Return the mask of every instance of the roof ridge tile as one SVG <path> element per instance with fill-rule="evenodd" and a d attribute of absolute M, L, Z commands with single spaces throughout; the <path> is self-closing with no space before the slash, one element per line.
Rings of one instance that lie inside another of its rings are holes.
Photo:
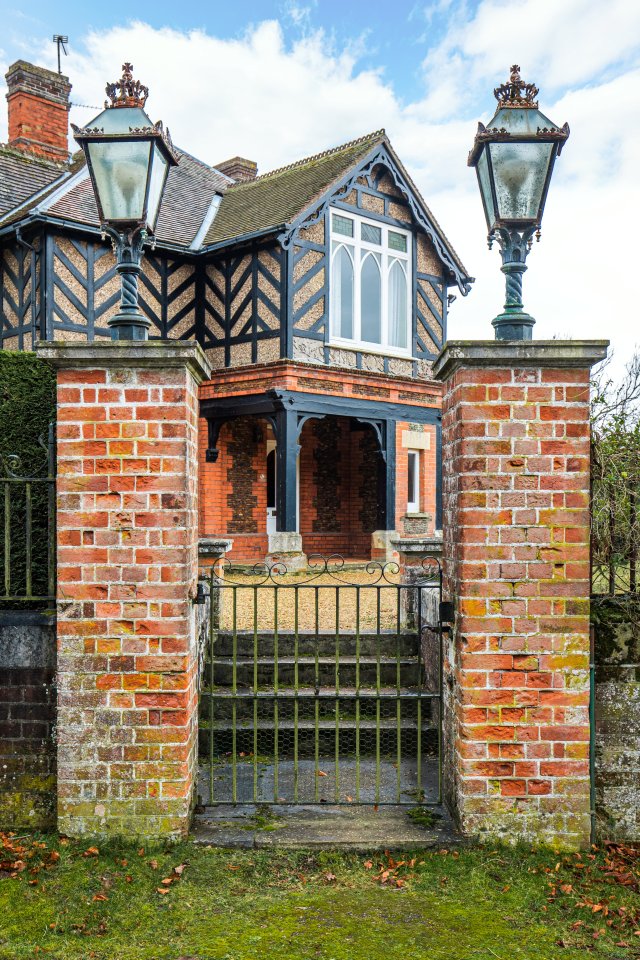
<path fill-rule="evenodd" d="M 297 168 L 306 164 L 338 153 L 370 141 L 386 138 L 386 132 L 384 128 L 380 129 L 345 143 L 299 160 L 267 172 L 251 180 L 233 183 L 229 188 L 235 192 L 238 188 L 248 187 L 258 182 L 263 181 L 272 176 Z"/>

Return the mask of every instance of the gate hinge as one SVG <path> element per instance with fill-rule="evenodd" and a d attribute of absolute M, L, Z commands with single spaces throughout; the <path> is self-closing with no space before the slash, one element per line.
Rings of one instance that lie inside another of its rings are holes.
<path fill-rule="evenodd" d="M 452 623 L 455 619 L 455 610 L 453 601 L 440 601 L 439 608 L 439 617 L 440 623 Z"/>

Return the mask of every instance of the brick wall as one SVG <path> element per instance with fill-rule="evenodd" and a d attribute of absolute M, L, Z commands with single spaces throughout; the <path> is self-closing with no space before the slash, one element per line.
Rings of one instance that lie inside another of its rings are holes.
<path fill-rule="evenodd" d="M 117 343 L 48 345 L 40 352 L 59 367 L 58 374 L 58 792 L 58 824 L 62 832 L 173 836 L 186 832 L 195 777 L 197 729 L 197 660 L 193 606 L 197 576 L 197 381 L 206 362 L 198 345 L 158 342 L 135 345 Z"/>
<path fill-rule="evenodd" d="M 47 829 L 55 825 L 56 755 L 54 738 L 55 720 L 55 625 L 50 617 L 34 612 L 0 611 L 0 825 L 5 829 Z"/>
<path fill-rule="evenodd" d="M 438 365 L 446 382 L 443 412 L 444 526 L 445 589 L 456 604 L 455 636 L 446 653 L 447 699 L 445 712 L 446 764 L 449 799 L 466 833 L 550 841 L 573 847 L 589 840 L 589 369 L 595 351 L 558 342 L 516 346 L 489 344 L 447 346 Z"/>

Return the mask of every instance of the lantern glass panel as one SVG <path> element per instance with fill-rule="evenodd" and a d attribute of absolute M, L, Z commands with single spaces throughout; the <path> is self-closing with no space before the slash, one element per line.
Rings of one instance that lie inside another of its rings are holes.
<path fill-rule="evenodd" d="M 152 150 L 152 168 L 150 176 L 149 189 L 147 205 L 147 223 L 151 228 L 155 227 L 158 214 L 165 181 L 168 170 L 168 161 L 166 157 L 155 143 Z"/>
<path fill-rule="evenodd" d="M 88 141 L 87 148 L 103 216 L 105 221 L 140 222 L 145 219 L 144 205 L 149 167 L 151 145 L 148 141 L 112 140 L 110 141 Z"/>
<path fill-rule="evenodd" d="M 535 222 L 538 217 L 543 198 L 548 169 L 552 157 L 553 143 L 503 142 L 490 144 L 491 160 L 499 219 L 514 222 L 523 221 Z"/>
<path fill-rule="evenodd" d="M 481 154 L 477 164 L 477 169 L 479 184 L 488 227 L 489 231 L 492 231 L 495 225 L 495 211 L 487 155 L 487 148 L 485 147 Z"/>

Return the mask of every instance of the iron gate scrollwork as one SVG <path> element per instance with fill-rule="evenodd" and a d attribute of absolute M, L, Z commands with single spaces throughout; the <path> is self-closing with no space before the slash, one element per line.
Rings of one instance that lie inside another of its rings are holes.
<path fill-rule="evenodd" d="M 397 564 L 372 561 L 364 568 L 350 569 L 340 556 L 311 557 L 306 574 L 288 574 L 284 564 L 239 568 L 226 561 L 209 579 L 212 599 L 208 641 L 200 694 L 200 800 L 205 806 L 224 803 L 321 804 L 408 804 L 441 802 L 442 625 L 439 618 L 443 577 L 438 560 L 430 558 L 408 578 L 401 577 Z"/>

